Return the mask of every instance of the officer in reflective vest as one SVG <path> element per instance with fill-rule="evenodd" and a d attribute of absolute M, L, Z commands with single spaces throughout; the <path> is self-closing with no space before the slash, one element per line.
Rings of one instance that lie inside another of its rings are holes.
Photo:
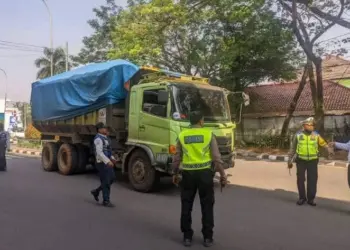
<path fill-rule="evenodd" d="M 113 157 L 112 152 L 110 139 L 108 137 L 108 130 L 106 126 L 102 123 L 97 123 L 96 128 L 98 133 L 95 137 L 94 141 L 94 145 L 96 160 L 96 167 L 99 173 L 100 180 L 101 184 L 98 188 L 91 191 L 91 193 L 96 201 L 99 202 L 99 195 L 102 190 L 103 196 L 103 205 L 109 207 L 115 206 L 110 202 L 110 187 L 114 180 L 114 166 L 117 160 Z"/>
<path fill-rule="evenodd" d="M 209 129 L 203 128 L 203 115 L 199 112 L 191 112 L 190 117 L 191 127 L 181 132 L 178 137 L 177 149 L 173 161 L 174 174 L 173 179 L 174 184 L 178 185 L 180 181 L 179 174 L 180 163 L 182 165 L 181 196 L 181 230 L 183 234 L 183 242 L 185 246 L 190 246 L 192 242 L 193 232 L 191 225 L 192 220 L 191 215 L 193 204 L 197 190 L 199 194 L 202 212 L 202 232 L 204 239 L 204 245 L 208 247 L 213 244 L 213 236 L 214 218 L 213 214 L 214 196 L 214 186 L 213 179 L 215 170 L 212 169 L 213 163 L 221 176 L 220 180 L 223 187 L 226 183 L 226 176 L 222 164 L 223 164 L 215 137 Z"/>
<path fill-rule="evenodd" d="M 297 201 L 297 205 L 302 205 L 306 202 L 312 206 L 317 206 L 314 200 L 316 196 L 318 175 L 319 147 L 324 147 L 328 149 L 328 152 L 330 152 L 329 148 L 326 142 L 314 129 L 315 125 L 314 118 L 310 117 L 302 122 L 303 130 L 297 133 L 294 138 L 289 154 L 288 168 L 291 169 L 293 166 L 293 159 L 296 158 L 297 174 L 297 184 L 299 195 L 299 200 Z M 307 195 L 305 189 L 305 172 L 307 172 Z"/>

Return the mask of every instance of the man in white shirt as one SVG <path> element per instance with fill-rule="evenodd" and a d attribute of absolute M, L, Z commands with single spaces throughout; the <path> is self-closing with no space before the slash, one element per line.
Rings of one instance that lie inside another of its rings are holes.
<path fill-rule="evenodd" d="M 99 195 L 102 190 L 103 196 L 103 205 L 107 207 L 111 207 L 115 206 L 110 202 L 110 188 L 112 183 L 114 179 L 114 166 L 117 160 L 112 156 L 111 142 L 108 136 L 108 130 L 106 126 L 102 123 L 98 123 L 96 126 L 97 132 L 98 132 L 94 140 L 94 145 L 96 161 L 96 167 L 99 173 L 101 185 L 98 188 L 91 191 L 91 193 L 96 201 L 99 201 Z"/>
<path fill-rule="evenodd" d="M 10 144 L 10 138 L 9 133 L 3 130 L 3 124 L 0 124 L 0 171 L 6 171 L 7 169 L 6 155 L 6 151 L 9 150 Z"/>

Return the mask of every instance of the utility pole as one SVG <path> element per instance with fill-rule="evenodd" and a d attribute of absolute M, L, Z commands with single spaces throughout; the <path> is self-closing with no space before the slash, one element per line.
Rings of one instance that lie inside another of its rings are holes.
<path fill-rule="evenodd" d="M 23 117 L 23 128 L 25 132 L 27 126 L 26 122 L 27 118 L 26 120 L 27 116 L 26 112 L 27 104 L 25 103 L 23 103 L 23 114 L 24 112 Z"/>
<path fill-rule="evenodd" d="M 50 62 L 51 60 L 51 64 L 50 71 L 52 77 L 53 75 L 53 51 L 54 53 L 53 48 L 53 28 L 52 15 L 49 7 L 46 1 L 47 0 L 42 0 L 42 1 L 47 9 L 49 15 L 50 21 L 50 43 L 51 55 Z"/>
<path fill-rule="evenodd" d="M 69 57 L 68 46 L 68 42 L 66 42 L 66 71 L 69 71 Z"/>
<path fill-rule="evenodd" d="M 8 83 L 8 79 L 6 71 L 1 68 L 0 67 L 0 71 L 2 71 L 4 73 L 5 77 L 5 98 L 4 102 L 5 100 L 4 107 L 4 115 L 6 112 L 7 96 L 7 90 L 8 86 L 6 85 L 8 85 L 7 81 Z"/>

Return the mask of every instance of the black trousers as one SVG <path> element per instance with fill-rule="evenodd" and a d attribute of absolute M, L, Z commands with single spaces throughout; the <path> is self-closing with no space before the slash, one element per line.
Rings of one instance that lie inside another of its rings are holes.
<path fill-rule="evenodd" d="M 318 159 L 316 160 L 312 160 L 308 161 L 300 159 L 296 159 L 297 173 L 297 183 L 299 195 L 300 200 L 301 199 L 306 199 L 310 201 L 314 200 L 316 196 L 317 189 L 318 171 Z M 306 194 L 305 187 L 305 172 L 307 175 L 307 192 Z"/>
<path fill-rule="evenodd" d="M 184 238 L 188 239 L 192 239 L 193 233 L 192 226 L 192 217 L 191 215 L 194 201 L 197 189 L 199 193 L 202 215 L 202 234 L 205 239 L 212 239 L 213 235 L 214 221 L 213 209 L 214 203 L 214 192 L 213 171 L 210 169 L 206 170 L 186 171 L 182 171 L 181 194 L 181 230 L 184 234 Z"/>
<path fill-rule="evenodd" d="M 6 147 L 4 145 L 0 145 L 0 171 L 6 171 L 7 167 L 6 154 Z"/>
<path fill-rule="evenodd" d="M 96 190 L 99 194 L 102 190 L 103 197 L 103 201 L 105 202 L 109 202 L 110 200 L 110 188 L 114 180 L 114 169 L 110 167 L 109 167 L 103 163 L 98 163 L 97 162 L 96 167 L 98 170 L 99 175 L 100 179 L 100 185 Z"/>

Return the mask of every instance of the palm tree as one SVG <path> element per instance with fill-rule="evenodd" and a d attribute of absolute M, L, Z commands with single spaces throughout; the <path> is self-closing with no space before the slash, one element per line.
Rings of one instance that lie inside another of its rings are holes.
<path fill-rule="evenodd" d="M 44 56 L 39 58 L 35 60 L 35 64 L 38 69 L 39 67 L 39 71 L 37 73 L 37 79 L 42 79 L 51 76 L 51 56 L 53 53 L 53 75 L 58 74 L 59 74 L 66 71 L 66 54 L 63 48 L 58 47 L 60 48 L 57 48 L 52 51 L 51 49 L 47 48 L 44 49 Z M 68 66 L 69 70 L 71 66 L 71 64 L 70 63 Z"/>

